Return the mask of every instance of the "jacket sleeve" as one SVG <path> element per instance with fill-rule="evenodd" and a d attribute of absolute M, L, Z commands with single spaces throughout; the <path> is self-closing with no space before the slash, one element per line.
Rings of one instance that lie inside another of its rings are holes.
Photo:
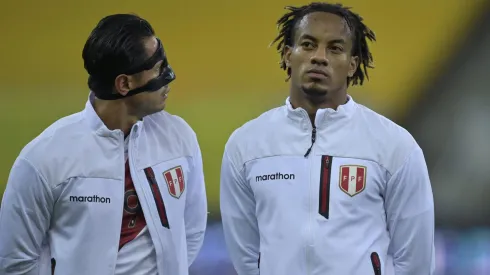
<path fill-rule="evenodd" d="M 385 200 L 385 204 L 387 216 L 388 228 L 391 239 L 389 251 L 393 256 L 395 275 L 434 275 L 435 265 L 434 240 L 435 223 L 434 220 L 434 207 L 432 189 L 426 164 L 422 150 L 417 146 L 399 170 L 394 173 L 388 183 Z"/>
<path fill-rule="evenodd" d="M 54 203 L 53 196 L 51 190 L 44 179 L 32 165 L 26 159 L 18 158 L 12 167 L 3 198 L 0 210 L 0 275 L 10 275 L 19 274 L 28 275 L 36 275 L 40 274 L 43 267 L 40 259 L 43 248 L 43 242 L 49 228 L 51 215 Z"/>
<path fill-rule="evenodd" d="M 201 248 L 203 244 L 207 221 L 208 211 L 202 159 L 201 151 L 196 137 L 195 142 L 195 151 L 193 157 L 193 164 L 187 188 L 188 188 L 187 192 L 185 211 L 184 215 L 186 235 L 188 259 L 188 267 L 192 264 Z"/>
<path fill-rule="evenodd" d="M 260 240 L 257 220 L 255 214 L 255 203 L 254 196 L 250 187 L 246 182 L 238 169 L 233 163 L 225 150 L 224 156 L 222 162 L 220 188 L 220 203 L 222 220 L 226 245 L 235 269 L 239 275 L 259 275 L 259 262 Z"/>

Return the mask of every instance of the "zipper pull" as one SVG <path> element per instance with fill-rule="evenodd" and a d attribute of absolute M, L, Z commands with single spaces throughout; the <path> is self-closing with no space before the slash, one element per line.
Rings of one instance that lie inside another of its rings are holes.
<path fill-rule="evenodd" d="M 317 127 L 313 126 L 312 133 L 311 141 L 311 145 L 308 149 L 304 156 L 305 158 L 308 157 L 308 156 L 311 152 L 313 146 L 316 140 L 316 128 Z"/>

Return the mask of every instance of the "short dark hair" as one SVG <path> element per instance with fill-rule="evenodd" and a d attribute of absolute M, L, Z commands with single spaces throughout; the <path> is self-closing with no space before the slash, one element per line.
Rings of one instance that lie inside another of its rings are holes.
<path fill-rule="evenodd" d="M 125 72 L 144 63 L 149 56 L 146 52 L 143 42 L 144 38 L 152 37 L 155 33 L 148 21 L 134 14 L 115 14 L 107 16 L 100 20 L 89 36 L 83 49 L 82 55 L 84 62 L 84 66 L 89 75 L 88 84 L 89 88 L 96 94 L 101 93 L 111 93 L 114 87 L 114 83 L 116 76 Z"/>
<path fill-rule="evenodd" d="M 359 65 L 353 76 L 347 79 L 348 84 L 352 83 L 354 85 L 358 84 L 362 85 L 365 78 L 369 78 L 367 68 L 374 68 L 373 63 L 373 58 L 366 40 L 375 41 L 376 39 L 374 32 L 365 25 L 361 16 L 351 11 L 349 7 L 345 7 L 341 4 L 331 4 L 323 2 L 312 2 L 310 4 L 298 7 L 288 6 L 284 9 L 290 10 L 277 21 L 277 25 L 279 29 L 279 35 L 273 40 L 272 44 L 278 42 L 277 49 L 281 56 L 280 67 L 287 71 L 288 77 L 291 75 L 291 70 L 286 67 L 284 56 L 286 47 L 291 47 L 294 45 L 295 33 L 298 23 L 304 16 L 314 12 L 324 12 L 334 14 L 343 18 L 347 23 L 352 33 L 353 45 L 351 54 L 359 58 Z"/>

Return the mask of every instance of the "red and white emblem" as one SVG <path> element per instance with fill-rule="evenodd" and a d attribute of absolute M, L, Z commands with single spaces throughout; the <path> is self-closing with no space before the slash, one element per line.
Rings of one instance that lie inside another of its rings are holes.
<path fill-rule="evenodd" d="M 341 165 L 340 168 L 340 189 L 351 197 L 357 195 L 365 189 L 366 181 L 366 173 L 367 169 L 363 166 L 353 165 Z"/>
<path fill-rule="evenodd" d="M 164 177 L 167 184 L 170 195 L 178 199 L 179 199 L 185 188 L 185 184 L 183 172 L 181 165 L 176 167 L 172 168 L 164 172 L 163 173 L 163 177 Z"/>

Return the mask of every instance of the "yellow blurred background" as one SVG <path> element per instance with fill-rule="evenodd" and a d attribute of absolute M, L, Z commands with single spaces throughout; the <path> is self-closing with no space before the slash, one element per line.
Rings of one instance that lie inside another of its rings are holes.
<path fill-rule="evenodd" d="M 202 251 L 191 269 L 191 275 L 235 275 L 224 246 L 219 217 L 219 176 L 223 147 L 232 131 L 248 120 L 269 109 L 283 104 L 288 94 L 285 72 L 279 69 L 279 56 L 274 47 L 267 47 L 277 34 L 275 22 L 285 12 L 284 5 L 307 5 L 308 1 L 283 0 L 249 1 L 214 0 L 165 1 L 145 0 L 62 1 L 2 0 L 0 22 L 0 94 L 0 121 L 3 127 L 0 146 L 0 199 L 11 167 L 20 150 L 46 127 L 57 119 L 83 109 L 88 94 L 87 75 L 83 67 L 81 52 L 88 35 L 102 17 L 115 13 L 135 13 L 150 21 L 163 43 L 178 78 L 172 84 L 167 110 L 184 118 L 197 132 L 203 155 L 211 219 Z M 359 102 L 409 128 L 423 149 L 427 159 L 434 195 L 436 215 L 436 233 L 437 275 L 468 274 L 477 275 L 490 274 L 490 204 L 487 197 L 490 192 L 490 147 L 487 140 L 490 135 L 490 94 L 488 90 L 488 69 L 490 65 L 490 0 L 414 0 L 410 1 L 380 0 L 337 0 L 361 14 L 367 24 L 377 34 L 377 42 L 371 45 L 376 67 L 370 74 L 370 80 L 362 87 L 350 88 L 349 93 Z M 477 40 L 468 35 L 476 30 Z"/>
<path fill-rule="evenodd" d="M 185 118 L 197 132 L 203 152 L 209 200 L 211 211 L 217 212 L 219 171 L 223 147 L 230 133 L 247 120 L 270 108 L 283 103 L 288 91 L 285 74 L 278 66 L 279 57 L 274 48 L 267 47 L 276 34 L 275 21 L 284 13 L 283 6 L 306 4 L 308 1 L 259 0 L 239 1 L 214 0 L 202 1 L 141 1 L 113 0 L 65 1 L 57 0 L 39 1 L 29 0 L 11 1 L 2 1 L 0 57 L 1 62 L 0 75 L 2 79 L 0 109 L 3 130 L 0 151 L 0 191 L 7 179 L 10 167 L 21 148 L 54 120 L 83 108 L 87 95 L 87 75 L 83 67 L 81 52 L 86 39 L 92 29 L 103 16 L 113 13 L 133 12 L 149 20 L 164 43 L 171 63 L 176 72 L 177 80 L 172 84 L 168 110 Z M 422 88 L 437 72 L 441 65 L 460 43 L 462 35 L 485 4 L 485 0 L 431 0 L 394 1 L 390 0 L 345 0 L 343 4 L 351 6 L 365 18 L 365 22 L 376 32 L 379 41 L 371 46 L 375 59 L 376 69 L 370 73 L 371 80 L 363 87 L 350 90 L 356 100 L 394 119 L 401 118 L 420 95 Z"/>

